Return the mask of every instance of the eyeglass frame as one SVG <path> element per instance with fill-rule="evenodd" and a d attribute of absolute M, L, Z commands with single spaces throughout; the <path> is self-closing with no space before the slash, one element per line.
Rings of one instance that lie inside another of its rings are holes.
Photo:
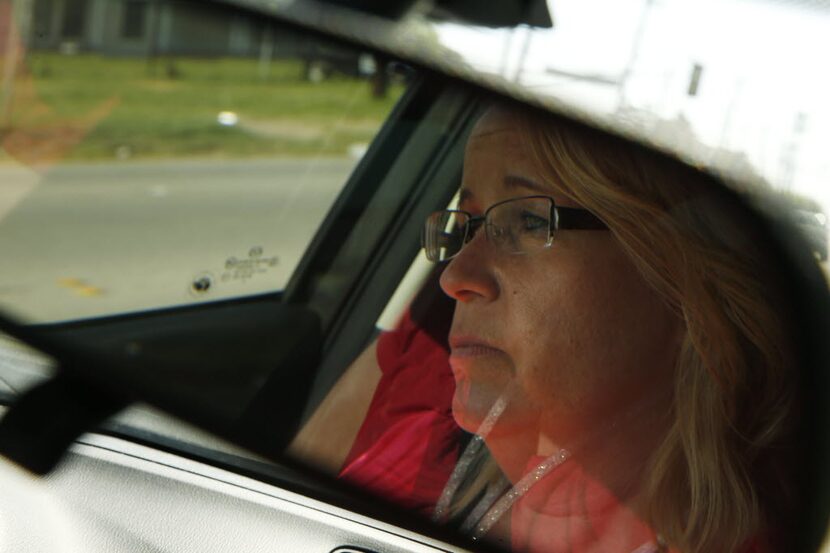
<path fill-rule="evenodd" d="M 487 218 L 493 209 L 510 202 L 533 199 L 547 199 L 550 203 L 550 211 L 547 241 L 540 249 L 546 249 L 552 245 L 555 232 L 561 230 L 609 230 L 608 226 L 600 219 L 588 210 L 581 208 L 559 207 L 551 196 L 543 195 L 527 195 L 503 200 L 488 207 L 481 216 L 475 216 L 466 210 L 448 209 L 436 211 L 430 214 L 427 219 L 438 213 L 453 214 L 459 213 L 466 216 L 464 235 L 461 241 L 461 247 L 452 255 L 440 260 L 431 260 L 426 247 L 426 220 L 422 228 L 421 243 L 429 261 L 436 263 L 442 263 L 450 260 L 457 256 L 468 242 L 472 240 L 480 227 L 484 226 L 486 240 L 493 241 L 488 231 Z M 521 255 L 529 252 L 506 252 L 515 255 Z"/>

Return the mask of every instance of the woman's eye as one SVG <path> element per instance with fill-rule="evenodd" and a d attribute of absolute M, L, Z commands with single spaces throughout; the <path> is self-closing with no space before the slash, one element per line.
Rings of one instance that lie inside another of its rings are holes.
<path fill-rule="evenodd" d="M 524 232 L 536 232 L 542 230 L 547 231 L 549 227 L 549 222 L 547 218 L 528 212 L 524 212 L 520 214 L 521 219 L 520 230 Z"/>

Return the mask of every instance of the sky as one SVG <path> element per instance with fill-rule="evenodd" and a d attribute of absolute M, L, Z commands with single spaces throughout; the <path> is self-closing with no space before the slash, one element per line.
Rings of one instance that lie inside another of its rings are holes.
<path fill-rule="evenodd" d="M 744 153 L 758 172 L 776 186 L 816 198 L 830 211 L 830 154 L 830 73 L 826 57 L 830 51 L 830 9 L 809 8 L 780 0 L 612 0 L 604 1 L 548 0 L 554 21 L 554 29 L 472 30 L 449 24 L 439 26 L 439 36 L 445 45 L 462 53 L 475 66 L 516 80 L 538 92 L 557 96 L 595 111 L 612 113 L 622 105 L 645 109 L 667 120 L 682 118 L 689 122 L 697 138 L 709 146 Z M 694 65 L 701 66 L 697 94 L 690 96 L 688 91 Z"/>

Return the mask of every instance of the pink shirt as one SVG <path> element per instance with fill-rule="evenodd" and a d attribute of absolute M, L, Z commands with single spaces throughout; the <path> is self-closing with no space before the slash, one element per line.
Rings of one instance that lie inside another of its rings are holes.
<path fill-rule="evenodd" d="M 432 512 L 459 457 L 462 432 L 453 419 L 451 405 L 455 384 L 448 361 L 447 345 L 436 338 L 441 332 L 426 332 L 407 312 L 396 330 L 382 334 L 377 344 L 377 356 L 382 375 L 366 416 L 339 476 L 387 500 L 429 516 Z M 511 547 L 514 552 L 533 553 L 609 553 L 654 553 L 656 537 L 653 531 L 603 485 L 584 471 L 572 458 L 553 470 L 516 501 L 511 510 Z M 767 553 L 772 549 L 753 539 L 742 553 Z M 529 471 L 542 461 L 540 457 L 529 461 Z"/>
<path fill-rule="evenodd" d="M 380 336 L 377 346 L 377 356 L 382 375 L 366 416 L 339 476 L 379 496 L 425 515 L 431 514 L 459 456 L 461 433 L 452 416 L 451 403 L 455 386 L 448 360 L 448 353 L 444 346 L 413 322 L 408 310 L 397 328 Z"/>
<path fill-rule="evenodd" d="M 511 517 L 511 543 L 513 552 L 544 553 L 558 552 L 579 553 L 595 553 L 618 552 L 622 553 L 655 551 L 656 536 L 652 529 L 610 491 L 602 482 L 598 481 L 584 470 L 575 459 L 570 459 L 553 470 L 534 485 L 513 505 Z M 528 462 L 528 471 L 534 468 L 544 459 L 537 456 Z"/>

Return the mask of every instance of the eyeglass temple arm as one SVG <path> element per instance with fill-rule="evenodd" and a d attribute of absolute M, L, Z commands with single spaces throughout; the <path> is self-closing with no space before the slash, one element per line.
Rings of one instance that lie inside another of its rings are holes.
<path fill-rule="evenodd" d="M 556 228 L 564 230 L 572 229 L 575 230 L 607 230 L 608 226 L 592 213 L 584 209 L 561 207 L 556 207 L 557 216 L 556 221 Z"/>

